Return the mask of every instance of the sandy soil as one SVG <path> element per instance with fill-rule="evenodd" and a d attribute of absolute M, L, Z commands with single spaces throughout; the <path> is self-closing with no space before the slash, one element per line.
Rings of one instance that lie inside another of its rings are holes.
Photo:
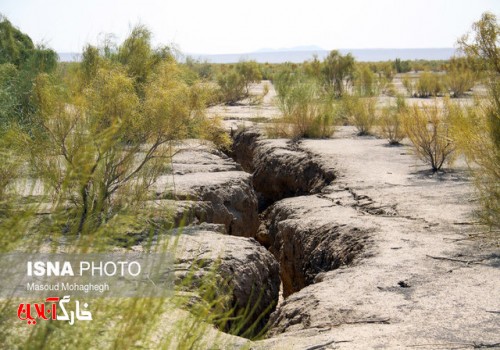
<path fill-rule="evenodd" d="M 274 87 L 270 81 L 263 81 L 259 84 L 252 84 L 250 88 L 250 94 L 256 96 L 262 96 L 264 92 L 264 87 L 266 84 L 269 88 L 268 94 L 264 95 L 260 103 L 252 103 L 252 101 L 248 99 L 241 101 L 238 105 L 232 106 L 224 106 L 220 105 L 209 108 L 208 115 L 212 117 L 221 117 L 224 121 L 225 126 L 227 130 L 236 129 L 240 126 L 248 126 L 260 122 L 273 119 L 280 116 L 280 112 L 275 103 L 276 93 Z"/>
<path fill-rule="evenodd" d="M 476 220 L 471 216 L 475 198 L 466 169 L 459 166 L 443 174 L 433 175 L 412 154 L 408 147 L 387 147 L 385 140 L 350 136 L 331 140 L 305 141 L 303 146 L 314 153 L 319 154 L 326 163 L 333 163 L 342 175 L 340 181 L 357 192 L 370 197 L 384 206 L 395 207 L 399 215 L 392 217 L 369 218 L 380 226 L 374 237 L 373 256 L 355 267 L 333 272 L 327 288 L 333 307 L 354 309 L 388 322 L 380 324 L 363 323 L 334 327 L 328 331 L 332 340 L 350 340 L 350 343 L 338 344 L 338 348 L 407 348 L 415 345 L 421 348 L 467 348 L 473 343 L 500 343 L 500 273 L 500 253 L 494 242 L 486 240 L 462 240 L 472 234 L 484 232 L 486 228 L 471 224 Z M 435 259 L 439 257 L 457 259 L 457 261 Z M 408 286 L 402 288 L 401 282 Z"/>

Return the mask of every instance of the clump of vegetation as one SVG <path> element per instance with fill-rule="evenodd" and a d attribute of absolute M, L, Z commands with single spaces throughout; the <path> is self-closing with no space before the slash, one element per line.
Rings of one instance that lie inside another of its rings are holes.
<path fill-rule="evenodd" d="M 249 97 L 250 93 L 249 88 L 251 83 L 259 83 L 262 79 L 262 74 L 259 66 L 256 61 L 242 61 L 237 64 L 235 68 L 237 72 L 241 77 L 243 81 L 245 88 L 245 95 Z"/>
<path fill-rule="evenodd" d="M 335 104 L 333 100 L 329 95 L 325 94 L 318 82 L 303 75 L 297 74 L 291 71 L 283 71 L 275 81 L 275 85 L 278 96 L 278 105 L 283 115 L 282 119 L 278 121 L 268 129 L 268 135 L 273 136 L 299 138 L 305 137 L 314 138 L 330 137 L 334 131 L 333 127 L 336 115 L 335 110 Z"/>
<path fill-rule="evenodd" d="M 424 72 L 419 75 L 418 80 L 416 84 L 416 92 L 417 96 L 425 98 L 433 96 L 436 97 L 442 92 L 443 88 L 440 76 L 436 73 L 428 72 Z"/>
<path fill-rule="evenodd" d="M 500 84 L 499 80 L 500 68 L 500 26 L 495 15 L 488 13 L 484 13 L 479 21 L 475 22 L 472 27 L 472 33 L 464 36 L 458 42 L 462 51 L 466 54 L 469 59 L 477 63 L 485 76 L 489 95 L 474 108 L 469 108 L 465 110 L 456 110 L 455 136 L 459 145 L 471 163 L 471 169 L 475 175 L 475 182 L 481 199 L 482 207 L 481 218 L 491 226 L 500 226 L 500 93 Z"/>
<path fill-rule="evenodd" d="M 245 83 L 242 77 L 235 69 L 231 69 L 230 71 L 225 73 L 220 74 L 217 81 L 219 88 L 220 103 L 221 102 L 228 105 L 234 105 L 239 101 L 246 97 Z"/>
<path fill-rule="evenodd" d="M 362 65 L 357 68 L 356 74 L 355 85 L 355 89 L 360 96 L 367 96 L 369 97 L 374 96 L 378 93 L 377 78 L 375 74 L 368 65 Z"/>
<path fill-rule="evenodd" d="M 447 88 L 450 92 L 451 96 L 455 98 L 463 96 L 466 92 L 472 89 L 477 79 L 476 74 L 469 66 L 468 61 L 464 58 L 452 58 L 449 62 L 446 69 L 445 84 Z"/>
<path fill-rule="evenodd" d="M 442 93 L 443 89 L 443 85 L 439 74 L 427 71 L 424 71 L 418 75 L 415 79 L 408 75 L 403 76 L 402 83 L 405 88 L 410 96 L 415 97 L 426 98 L 431 97 L 435 97 Z"/>
<path fill-rule="evenodd" d="M 377 121 L 376 102 L 378 101 L 374 98 L 361 98 L 355 95 L 350 96 L 344 96 L 343 101 L 343 113 L 349 123 L 357 128 L 359 136 L 370 135 Z"/>
<path fill-rule="evenodd" d="M 261 82 L 262 76 L 259 65 L 254 61 L 242 61 L 235 65 L 221 71 L 217 79 L 218 87 L 219 85 L 219 102 L 229 105 L 233 105 L 245 98 L 250 97 L 250 84 Z"/>
<path fill-rule="evenodd" d="M 394 66 L 396 70 L 397 73 L 406 73 L 410 71 L 411 71 L 411 62 L 407 60 L 402 60 L 398 58 L 396 58 L 394 62 Z"/>
<path fill-rule="evenodd" d="M 197 60 L 187 55 L 185 63 L 186 67 L 192 71 L 196 73 L 199 78 L 209 81 L 215 78 L 215 70 L 214 65 L 205 60 L 203 61 Z"/>
<path fill-rule="evenodd" d="M 390 106 L 382 109 L 381 115 L 379 119 L 381 135 L 388 140 L 390 145 L 397 145 L 406 137 L 405 131 L 403 125 L 403 119 L 406 112 L 408 108 L 406 104 L 405 100 L 403 96 L 397 96 L 396 106 Z"/>
<path fill-rule="evenodd" d="M 132 204 L 143 200 L 148 188 L 166 168 L 172 147 L 171 142 L 199 134 L 202 128 L 204 103 L 194 87 L 183 82 L 178 68 L 175 63 L 166 61 L 157 65 L 155 70 L 147 73 L 150 77 L 144 82 L 135 80 L 127 74 L 127 68 L 114 65 L 102 65 L 82 90 L 84 94 L 73 96 L 65 91 L 64 87 L 48 74 L 38 75 L 35 81 L 34 99 L 38 112 L 35 117 L 40 128 L 32 131 L 33 137 L 20 136 L 36 177 L 41 179 L 55 200 L 54 213 L 63 226 L 61 230 L 72 234 L 81 235 L 98 231 L 101 226 L 113 220 L 122 209 L 130 209 Z M 136 89 L 137 83 L 140 87 L 140 93 Z"/>
<path fill-rule="evenodd" d="M 323 84 L 328 91 L 338 98 L 343 96 L 347 92 L 352 85 L 355 69 L 355 62 L 354 58 L 351 54 L 343 55 L 338 51 L 334 50 L 329 53 L 329 55 L 324 59 L 321 71 L 322 73 Z"/>
<path fill-rule="evenodd" d="M 36 77 L 39 73 L 53 73 L 57 65 L 58 58 L 56 52 L 43 46 L 35 46 L 32 41 L 28 36 L 12 25 L 8 19 L 0 15 L 0 132 L 7 130 L 10 126 L 15 124 L 25 130 L 29 130 L 34 127 L 33 117 L 36 112 L 36 107 L 31 100 L 31 96 L 33 92 L 33 84 Z"/>
<path fill-rule="evenodd" d="M 213 137 L 215 142 L 222 145 L 228 143 L 217 120 L 206 120 L 204 113 L 207 98 L 210 94 L 205 85 L 186 76 L 185 71 L 166 51 L 151 48 L 149 31 L 141 26 L 115 51 L 105 51 L 89 46 L 85 49 L 82 62 L 67 70 L 50 69 L 43 53 L 34 53 L 23 62 L 23 56 L 9 56 L 0 66 L 0 101 L 3 127 L 0 139 L 0 154 L 3 164 L 0 171 L 0 250 L 5 253 L 15 249 L 29 252 L 50 249 L 72 253 L 124 250 L 136 241 L 127 239 L 131 232 L 169 235 L 168 227 L 161 221 L 170 214 L 167 209 L 157 210 L 146 205 L 150 195 L 148 190 L 158 176 L 167 172 L 176 142 L 193 137 Z M 91 322 L 83 322 L 74 328 L 63 322 L 42 322 L 31 328 L 21 327 L 15 315 L 19 300 L 8 298 L 1 301 L 0 337 L 5 347 L 12 348 L 124 348 L 131 347 L 193 349 L 211 348 L 217 339 L 204 339 L 210 327 L 207 322 L 211 322 L 225 330 L 251 337 L 258 334 L 247 313 L 227 302 L 232 297 L 225 281 L 208 275 L 190 286 L 191 297 L 169 291 L 159 297 L 151 298 L 146 295 L 136 298 L 100 298 L 92 300 L 92 309 L 100 314 Z M 0 39 L 4 38 L 5 22 L 0 23 Z M 14 87 L 28 87 L 19 96 Z M 162 252 L 170 247 L 155 245 L 155 249 Z M 36 62 L 37 66 L 23 64 L 27 62 Z M 25 177 L 28 184 L 18 183 Z"/>
<path fill-rule="evenodd" d="M 498 165 L 500 162 L 500 149 L 498 139 L 494 139 L 495 132 L 498 136 L 498 131 L 494 130 L 494 125 L 491 121 L 498 117 L 500 110 L 500 106 L 485 100 L 479 100 L 472 106 L 463 107 L 461 106 L 453 106 L 453 134 L 459 149 L 465 154 L 471 165 L 471 169 L 475 175 L 475 183 L 476 187 L 479 191 L 483 210 L 480 215 L 483 220 L 490 225 L 498 226 L 500 223 L 500 170 Z"/>
<path fill-rule="evenodd" d="M 407 90 L 408 94 L 408 95 L 412 97 L 416 95 L 416 85 L 415 81 L 412 77 L 407 74 L 405 74 L 402 78 L 402 83 L 405 89 Z"/>
<path fill-rule="evenodd" d="M 395 96 L 396 92 L 393 84 L 392 83 L 395 73 L 393 64 L 390 62 L 383 62 L 376 66 L 376 70 L 378 73 L 378 77 L 377 88 L 378 92 L 385 94 L 389 96 Z"/>
<path fill-rule="evenodd" d="M 436 102 L 434 105 L 414 105 L 408 108 L 403 120 L 405 133 L 412 142 L 416 155 L 424 162 L 430 165 L 433 171 L 436 172 L 440 170 L 446 161 L 451 162 L 455 151 L 455 144 L 451 138 L 449 119 L 449 112 L 447 109 L 442 112 Z"/>

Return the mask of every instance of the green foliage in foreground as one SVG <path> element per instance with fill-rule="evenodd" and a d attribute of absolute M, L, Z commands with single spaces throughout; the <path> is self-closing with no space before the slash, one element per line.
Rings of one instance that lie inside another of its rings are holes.
<path fill-rule="evenodd" d="M 0 15 L 0 64 L 11 63 L 18 67 L 28 60 L 35 47 L 31 39 L 27 34 L 23 33 L 18 29 L 14 27 L 6 17 Z"/>
<path fill-rule="evenodd" d="M 172 212 L 166 207 L 151 207 L 149 200 L 155 199 L 151 186 L 160 175 L 167 174 L 177 142 L 193 137 L 212 139 L 227 147 L 228 140 L 216 121 L 206 119 L 204 112 L 211 91 L 203 83 L 186 78 L 185 70 L 168 55 L 158 55 L 156 50 L 151 49 L 147 29 L 140 27 L 114 53 L 87 46 L 82 64 L 52 71 L 40 70 L 26 81 L 29 88 L 23 92 L 34 108 L 28 113 L 23 111 L 4 126 L 0 140 L 0 157 L 3 165 L 0 169 L 0 252 L 20 251 L 31 252 L 44 251 L 72 253 L 126 251 L 132 245 L 153 252 L 168 252 L 175 254 L 175 237 L 170 230 Z M 231 287 L 219 273 L 217 263 L 200 274 L 202 263 L 193 265 L 189 274 L 178 280 L 174 292 L 168 291 L 161 297 L 97 299 L 91 301 L 94 321 L 71 326 L 64 322 L 40 322 L 35 326 L 28 326 L 16 317 L 17 303 L 30 301 L 11 298 L 0 300 L 0 337 L 3 346 L 10 348 L 90 349 L 147 348 L 188 349 L 226 348 L 226 344 L 214 327 L 240 335 L 257 336 L 259 331 L 248 321 L 251 313 L 233 305 Z M 0 112 L 10 117 L 10 105 L 19 105 L 10 92 L 17 87 L 23 71 L 12 63 L 0 65 L 0 93 L 9 97 L 2 100 Z M 30 123 L 24 123 L 22 118 L 29 116 Z"/>
<path fill-rule="evenodd" d="M 488 97 L 474 108 L 470 108 L 463 111 L 457 111 L 456 134 L 457 142 L 466 155 L 470 162 L 478 167 L 472 166 L 483 208 L 481 216 L 485 222 L 492 226 L 500 226 L 500 83 L 499 79 L 500 69 L 500 26 L 495 15 L 488 13 L 484 13 L 479 21 L 475 22 L 472 27 L 472 33 L 461 38 L 459 42 L 460 47 L 470 60 L 478 62 L 485 72 L 488 91 Z"/>
<path fill-rule="evenodd" d="M 29 130 L 34 127 L 33 117 L 36 112 L 36 105 L 32 102 L 31 98 L 33 91 L 33 84 L 36 77 L 39 73 L 50 73 L 54 71 L 57 65 L 57 55 L 54 51 L 43 46 L 35 46 L 30 38 L 12 25 L 6 18 L 0 15 L 0 136 L 11 124 L 16 124 L 25 130 Z"/>

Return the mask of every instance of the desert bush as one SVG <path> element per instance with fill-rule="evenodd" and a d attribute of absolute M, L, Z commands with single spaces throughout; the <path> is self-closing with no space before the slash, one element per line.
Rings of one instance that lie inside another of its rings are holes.
<path fill-rule="evenodd" d="M 245 89 L 245 82 L 240 74 L 233 69 L 228 72 L 220 74 L 217 81 L 219 86 L 219 98 L 222 103 L 230 105 L 233 105 L 247 96 Z"/>
<path fill-rule="evenodd" d="M 395 72 L 394 65 L 389 61 L 387 62 L 385 62 L 380 65 L 378 70 L 379 74 L 385 78 L 388 83 L 392 82 L 393 78 L 394 78 Z"/>
<path fill-rule="evenodd" d="M 28 131 L 38 126 L 34 122 L 32 117 L 36 111 L 36 107 L 31 100 L 34 78 L 40 73 L 53 73 L 57 65 L 57 54 L 52 50 L 40 45 L 35 46 L 30 38 L 12 25 L 6 18 L 0 15 L 0 67 L 0 115 L 0 132 L 6 128 L 11 124 L 14 123 Z"/>
<path fill-rule="evenodd" d="M 102 59 L 99 52 L 98 48 L 91 45 L 86 45 L 83 50 L 81 63 L 79 67 L 80 73 L 81 76 L 79 78 L 83 87 L 86 87 L 92 80 L 96 75 L 100 66 L 102 65 Z"/>
<path fill-rule="evenodd" d="M 202 124 L 202 129 L 199 134 L 201 138 L 211 141 L 216 148 L 221 151 L 226 152 L 230 151 L 232 143 L 232 140 L 228 132 L 224 129 L 223 122 L 222 124 L 223 119 L 219 117 L 212 117 L 214 118 L 204 120 Z"/>
<path fill-rule="evenodd" d="M 303 70 L 306 75 L 311 78 L 321 81 L 322 77 L 322 71 L 323 65 L 321 61 L 319 60 L 317 54 L 313 55 L 313 59 L 309 61 L 305 61 L 303 64 Z"/>
<path fill-rule="evenodd" d="M 496 141 L 493 135 L 498 134 L 498 130 L 495 130 L 494 119 L 499 119 L 500 105 L 496 105 L 487 100 L 477 100 L 473 106 L 465 106 L 456 105 L 452 106 L 453 134 L 459 149 L 463 152 L 470 163 L 472 172 L 475 176 L 475 184 L 479 192 L 483 210 L 479 213 L 481 218 L 488 224 L 498 226 L 500 222 L 500 151 L 498 135 Z"/>
<path fill-rule="evenodd" d="M 133 77 L 136 88 L 140 91 L 141 85 L 145 83 L 152 70 L 153 62 L 152 58 L 153 54 L 153 50 L 150 43 L 152 34 L 151 34 L 150 30 L 143 25 L 137 25 L 132 30 L 129 36 L 119 48 L 118 57 L 119 61 L 127 68 L 127 72 L 129 76 Z"/>
<path fill-rule="evenodd" d="M 202 79 L 210 80 L 214 78 L 215 74 L 215 70 L 213 64 L 210 63 L 206 60 L 202 61 L 195 59 L 191 56 L 187 56 L 186 59 L 185 64 L 191 71 L 195 72 L 198 77 Z"/>
<path fill-rule="evenodd" d="M 422 72 L 419 77 L 416 84 L 416 94 L 420 97 L 427 97 L 436 96 L 441 93 L 443 89 L 440 76 L 438 74 L 429 72 Z"/>
<path fill-rule="evenodd" d="M 500 74 L 500 53 L 498 49 L 500 38 L 500 27 L 497 21 L 497 16 L 489 12 L 482 13 L 481 19 L 473 24 L 471 33 L 466 34 L 459 39 L 458 42 L 461 51 L 465 53 L 469 59 L 474 60 L 479 63 L 482 69 Z"/>
<path fill-rule="evenodd" d="M 355 95 L 343 97 L 343 105 L 342 112 L 350 124 L 355 126 L 357 128 L 359 136 L 367 135 L 371 134 L 372 130 L 375 125 L 377 120 L 376 107 L 377 100 L 374 98 L 361 98 Z"/>
<path fill-rule="evenodd" d="M 447 66 L 447 70 L 445 78 L 445 83 L 447 88 L 450 92 L 453 97 L 458 97 L 462 96 L 466 92 L 470 90 L 474 86 L 476 79 L 476 74 L 469 66 L 465 58 L 452 58 Z"/>
<path fill-rule="evenodd" d="M 4 16 L 0 15 L 0 64 L 9 63 L 13 64 L 19 68 L 27 61 L 32 51 L 35 47 L 30 37 L 12 25 L 10 21 Z"/>
<path fill-rule="evenodd" d="M 126 67 L 114 66 L 99 69 L 82 94 L 70 95 L 53 76 L 39 75 L 36 79 L 33 98 L 38 110 L 36 117 L 41 128 L 30 137 L 20 137 L 28 154 L 35 176 L 41 179 L 54 200 L 54 222 L 59 222 L 61 231 L 81 235 L 97 231 L 117 218 L 127 218 L 126 213 L 143 200 L 149 187 L 161 173 L 166 171 L 173 141 L 199 135 L 204 121 L 203 112 L 204 105 L 203 97 L 194 86 L 190 87 L 182 79 L 181 71 L 175 63 L 165 62 L 157 66 L 142 88 L 143 99 L 136 90 L 134 78 L 129 78 Z"/>
<path fill-rule="evenodd" d="M 406 73 L 410 71 L 411 71 L 411 62 L 407 60 L 402 60 L 398 58 L 396 58 L 394 62 L 394 66 L 396 70 L 397 73 Z"/>
<path fill-rule="evenodd" d="M 330 137 L 334 130 L 333 126 L 336 114 L 334 100 L 328 95 L 324 94 L 322 89 L 316 80 L 288 71 L 284 71 L 280 75 L 276 82 L 276 88 L 278 96 L 278 105 L 282 113 L 283 117 L 272 126 L 268 128 L 268 135 L 275 136 L 298 138 L 305 137 L 313 138 L 324 137 Z"/>
<path fill-rule="evenodd" d="M 488 96 L 475 107 L 457 111 L 455 133 L 457 141 L 471 163 L 471 168 L 475 176 L 475 182 L 482 204 L 482 211 L 480 215 L 484 222 L 492 226 L 500 226 L 500 88 L 499 76 L 500 72 L 500 26 L 495 15 L 487 12 L 482 15 L 480 20 L 473 24 L 471 33 L 460 38 L 458 42 L 462 51 L 466 54 L 469 59 L 477 63 L 484 70 L 486 85 L 488 89 Z"/>
<path fill-rule="evenodd" d="M 355 61 L 354 57 L 350 54 L 342 55 L 339 51 L 333 50 L 329 54 L 324 60 L 322 70 L 321 69 L 323 83 L 327 90 L 337 97 L 342 97 L 351 85 L 354 77 Z"/>
<path fill-rule="evenodd" d="M 377 94 L 377 77 L 370 68 L 366 65 L 362 65 L 358 67 L 356 73 L 356 77 L 354 82 L 355 88 L 357 92 L 360 96 L 373 96 Z"/>
<path fill-rule="evenodd" d="M 409 96 L 411 97 L 415 95 L 416 89 L 416 84 L 414 80 L 411 76 L 405 74 L 402 78 L 402 83 L 405 88 L 407 91 Z"/>
<path fill-rule="evenodd" d="M 390 145 L 397 145 L 404 139 L 406 135 L 404 130 L 403 123 L 404 114 L 407 112 L 407 108 L 405 100 L 403 96 L 397 96 L 396 106 L 392 106 L 386 107 L 382 110 L 381 115 L 379 119 L 381 135 L 388 140 Z"/>
<path fill-rule="evenodd" d="M 404 129 L 406 134 L 412 143 L 417 157 L 431 166 L 433 172 L 439 171 L 446 161 L 452 162 L 455 149 L 455 144 L 451 138 L 449 119 L 449 112 L 446 108 L 442 112 L 436 102 L 434 105 L 414 105 L 408 108 L 403 120 Z"/>
<path fill-rule="evenodd" d="M 262 74 L 259 66 L 256 61 L 242 61 L 235 65 L 236 72 L 240 75 L 242 80 L 245 87 L 245 96 L 249 96 L 250 92 L 249 91 L 249 87 L 251 83 L 256 83 L 260 82 L 262 78 Z"/>

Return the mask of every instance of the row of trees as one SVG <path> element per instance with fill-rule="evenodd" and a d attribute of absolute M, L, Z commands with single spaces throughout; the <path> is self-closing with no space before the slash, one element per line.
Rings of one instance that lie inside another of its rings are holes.
<path fill-rule="evenodd" d="M 470 90 L 480 78 L 477 67 L 469 59 L 456 57 L 448 61 L 403 61 L 399 59 L 385 62 L 356 62 L 351 54 L 343 55 L 338 51 L 333 51 L 321 62 L 317 56 L 300 64 L 291 63 L 275 64 L 260 64 L 254 61 L 244 61 L 234 64 L 213 64 L 206 62 L 199 62 L 187 56 L 185 64 L 191 72 L 200 78 L 217 83 L 219 87 L 218 97 L 213 103 L 234 104 L 249 96 L 248 84 L 265 79 L 274 81 L 280 76 L 282 71 L 291 71 L 305 75 L 331 87 L 339 98 L 347 92 L 355 92 L 363 96 L 375 96 L 381 94 L 392 96 L 398 95 L 392 80 L 397 73 L 403 73 L 403 83 L 410 96 L 421 97 L 428 97 L 448 94 L 453 97 L 460 97 Z"/>

